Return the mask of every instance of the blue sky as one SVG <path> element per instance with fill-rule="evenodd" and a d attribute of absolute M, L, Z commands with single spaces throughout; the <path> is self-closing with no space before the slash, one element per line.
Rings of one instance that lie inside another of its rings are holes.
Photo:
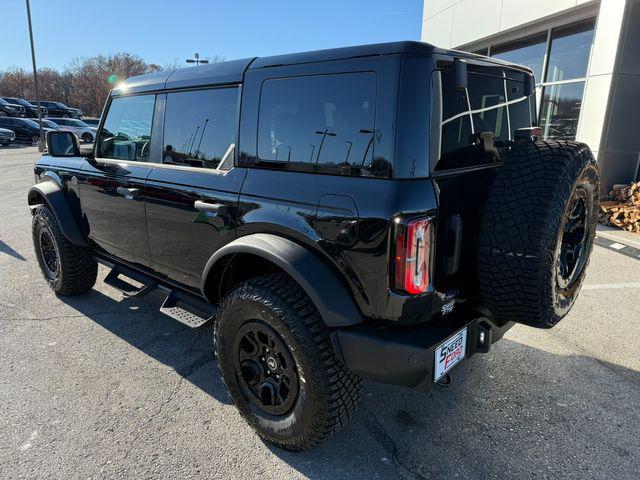
<path fill-rule="evenodd" d="M 232 59 L 352 45 L 400 40 L 419 40 L 423 0 L 262 0 L 30 0 L 38 66 L 60 68 L 76 57 L 127 51 L 139 55 L 148 62 L 162 65 L 185 59 L 198 51 L 202 57 L 217 55 Z M 2 27 L 0 31 L 0 70 L 13 66 L 31 68 L 25 0 L 2 0 Z"/>

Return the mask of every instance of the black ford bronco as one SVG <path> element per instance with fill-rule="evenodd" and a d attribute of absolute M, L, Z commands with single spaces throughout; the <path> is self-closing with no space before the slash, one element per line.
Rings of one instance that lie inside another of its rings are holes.
<path fill-rule="evenodd" d="M 48 151 L 35 165 L 36 184 L 27 193 L 33 216 L 33 240 L 40 267 L 51 288 L 59 295 L 78 295 L 93 288 L 100 262 L 111 269 L 104 281 L 130 297 L 160 288 L 167 296 L 160 311 L 193 328 L 213 322 L 215 355 L 223 381 L 238 409 L 260 436 L 286 449 L 297 450 L 311 448 L 344 425 L 358 404 L 364 378 L 424 390 L 451 382 L 451 368 L 477 353 L 486 353 L 514 322 L 549 329 L 570 310 L 581 286 L 595 235 L 599 174 L 588 146 L 567 141 L 542 141 L 536 125 L 535 85 L 531 70 L 482 56 L 439 49 L 425 43 L 403 42 L 240 60 L 144 75 L 124 81 L 110 92 L 93 149 L 83 150 L 72 133 L 56 131 L 48 133 Z"/>

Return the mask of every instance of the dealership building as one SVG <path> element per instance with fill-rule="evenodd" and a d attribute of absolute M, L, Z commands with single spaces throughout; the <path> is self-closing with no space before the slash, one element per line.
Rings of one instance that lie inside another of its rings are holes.
<path fill-rule="evenodd" d="M 604 193 L 614 184 L 640 180 L 640 0 L 425 0 L 422 27 L 422 40 L 441 47 L 474 52 L 525 65 L 533 70 L 536 80 L 538 123 L 547 139 L 573 139 L 587 143 L 597 157 L 601 167 L 602 189 Z"/>

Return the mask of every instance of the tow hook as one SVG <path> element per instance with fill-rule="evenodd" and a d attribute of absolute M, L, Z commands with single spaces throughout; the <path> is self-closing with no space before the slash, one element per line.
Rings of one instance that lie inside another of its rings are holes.
<path fill-rule="evenodd" d="M 451 374 L 445 374 L 439 381 L 438 379 L 437 385 L 441 386 L 442 387 L 449 387 L 452 383 L 452 377 L 449 375 Z"/>

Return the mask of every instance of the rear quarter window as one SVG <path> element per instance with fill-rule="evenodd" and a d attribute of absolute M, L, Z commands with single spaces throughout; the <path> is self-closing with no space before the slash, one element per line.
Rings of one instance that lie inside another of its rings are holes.
<path fill-rule="evenodd" d="M 335 173 L 361 175 L 376 175 L 374 144 L 377 90 L 377 78 L 374 72 L 351 73 L 283 78 L 265 80 L 262 85 L 260 98 L 257 147 L 259 165 L 274 168 L 286 168 L 312 172 Z"/>

